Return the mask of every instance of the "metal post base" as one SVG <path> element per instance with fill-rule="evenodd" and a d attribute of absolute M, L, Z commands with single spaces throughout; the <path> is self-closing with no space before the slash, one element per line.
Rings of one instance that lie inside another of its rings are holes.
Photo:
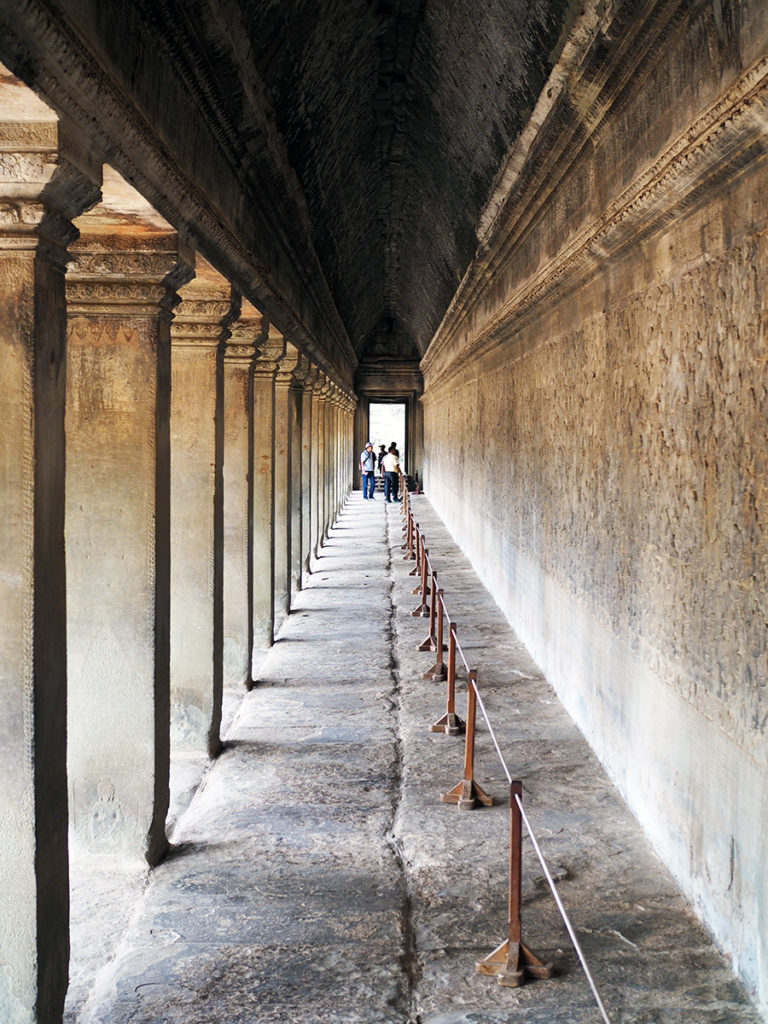
<path fill-rule="evenodd" d="M 446 713 L 429 728 L 431 732 L 439 732 L 454 736 L 464 733 L 465 726 L 464 722 L 454 713 Z"/>
<path fill-rule="evenodd" d="M 476 973 L 486 975 L 497 975 L 499 985 L 507 987 L 518 987 L 523 984 L 526 976 L 538 979 L 550 979 L 553 975 L 555 966 L 550 962 L 544 963 L 529 949 L 522 942 L 514 943 L 506 940 L 485 958 L 477 962 L 475 967 Z"/>
<path fill-rule="evenodd" d="M 472 809 L 479 803 L 487 807 L 493 806 L 493 798 L 485 793 L 479 785 L 473 780 L 469 781 L 465 779 L 447 793 L 441 794 L 440 798 L 441 802 L 457 804 L 459 810 Z"/>

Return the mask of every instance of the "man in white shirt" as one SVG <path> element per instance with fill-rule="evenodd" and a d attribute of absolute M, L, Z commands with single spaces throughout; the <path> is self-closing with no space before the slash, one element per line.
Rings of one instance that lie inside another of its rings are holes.
<path fill-rule="evenodd" d="M 385 492 L 385 501 L 388 502 L 397 500 L 400 467 L 399 460 L 392 447 L 390 449 L 384 457 L 382 461 L 382 468 L 384 472 Z"/>
<path fill-rule="evenodd" d="M 375 474 L 376 464 L 376 457 L 373 450 L 373 445 L 371 441 L 367 441 L 363 451 L 360 456 L 360 463 L 362 478 L 363 497 L 365 501 L 369 498 L 374 499 Z"/>

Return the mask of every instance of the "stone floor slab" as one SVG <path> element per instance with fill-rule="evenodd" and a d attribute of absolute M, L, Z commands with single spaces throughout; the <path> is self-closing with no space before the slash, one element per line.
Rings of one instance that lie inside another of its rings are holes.
<path fill-rule="evenodd" d="M 275 645 L 260 665 L 258 687 L 241 697 L 221 754 L 175 827 L 173 853 L 134 894 L 133 918 L 113 957 L 104 964 L 86 1005 L 81 997 L 67 1024 L 458 1024 L 591 1024 L 601 1019 L 528 838 L 523 842 L 523 927 L 528 943 L 558 964 L 557 977 L 510 990 L 474 973 L 474 963 L 504 938 L 507 892 L 508 784 L 486 725 L 477 734 L 476 778 L 495 798 L 493 807 L 462 813 L 438 797 L 462 778 L 463 741 L 428 731 L 444 709 L 444 684 L 421 678 L 434 656 L 415 649 L 427 632 L 427 620 L 413 617 L 415 582 L 403 557 L 399 508 L 351 496 Z M 695 919 L 556 697 L 423 496 L 413 499 L 464 647 L 478 679 L 500 748 L 514 774 L 523 779 L 525 804 L 614 1024 L 757 1024 L 759 1018 L 706 933 Z M 467 683 L 460 678 L 458 700 L 462 716 Z"/>

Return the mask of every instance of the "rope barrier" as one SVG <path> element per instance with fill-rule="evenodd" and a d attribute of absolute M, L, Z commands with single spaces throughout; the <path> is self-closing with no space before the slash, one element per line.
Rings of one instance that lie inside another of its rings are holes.
<path fill-rule="evenodd" d="M 471 683 L 475 689 L 477 701 L 479 705 L 493 743 L 498 755 L 504 772 L 509 784 L 513 781 L 494 731 L 480 694 L 475 682 Z"/>
<path fill-rule="evenodd" d="M 477 672 L 471 669 L 458 640 L 456 623 L 450 617 L 442 589 L 438 589 L 436 571 L 431 562 L 425 539 L 412 513 L 407 488 L 401 477 L 402 513 L 405 519 L 404 535 L 408 539 L 401 549 L 408 550 L 405 559 L 416 559 L 416 564 L 408 575 L 421 575 L 420 583 L 412 592 L 421 594 L 421 603 L 410 615 L 430 617 L 429 635 L 417 649 L 437 651 L 436 666 L 423 674 L 423 678 L 448 679 L 447 713 L 431 726 L 431 731 L 455 735 L 464 730 L 466 736 L 463 780 L 440 798 L 442 802 L 455 802 L 459 809 L 470 809 L 479 802 L 488 807 L 494 802 L 474 780 L 474 739 L 478 704 L 510 789 L 510 870 L 508 938 L 487 957 L 475 964 L 477 973 L 496 975 L 500 984 L 510 986 L 521 985 L 526 974 L 536 978 L 550 978 L 553 972 L 553 965 L 542 963 L 522 941 L 520 920 L 522 831 L 520 824 L 524 824 L 603 1020 L 605 1024 L 611 1023 L 578 939 L 522 803 L 522 782 L 513 780 L 477 684 Z M 467 711 L 466 726 L 455 713 L 456 653 L 464 664 L 467 675 Z M 447 622 L 449 639 L 447 668 L 442 662 L 443 642 L 443 616 Z"/>
<path fill-rule="evenodd" d="M 605 1024 L 611 1024 L 610 1020 L 596 986 L 577 936 L 568 916 L 550 872 L 519 797 L 515 797 L 522 817 L 554 899 L 572 942 Z"/>

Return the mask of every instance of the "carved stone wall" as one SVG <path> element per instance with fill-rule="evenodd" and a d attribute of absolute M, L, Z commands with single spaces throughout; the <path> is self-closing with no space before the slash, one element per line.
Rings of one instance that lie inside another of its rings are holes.
<path fill-rule="evenodd" d="M 682 35 L 654 54 L 654 75 L 638 72 L 631 113 L 619 97 L 565 173 L 561 186 L 542 185 L 542 209 L 506 248 L 520 224 L 507 220 L 481 255 L 425 361 L 426 489 L 646 827 L 653 841 L 762 1005 L 768 1005 L 768 895 L 764 867 L 768 854 L 768 669 L 765 595 L 768 583 L 768 386 L 765 308 L 768 291 L 768 163 L 763 142 L 765 99 L 762 63 L 733 78 L 734 42 L 701 22 L 685 26 L 695 44 L 684 58 Z M 714 66 L 730 88 L 718 98 L 718 83 L 702 71 L 708 39 L 722 57 Z"/>

